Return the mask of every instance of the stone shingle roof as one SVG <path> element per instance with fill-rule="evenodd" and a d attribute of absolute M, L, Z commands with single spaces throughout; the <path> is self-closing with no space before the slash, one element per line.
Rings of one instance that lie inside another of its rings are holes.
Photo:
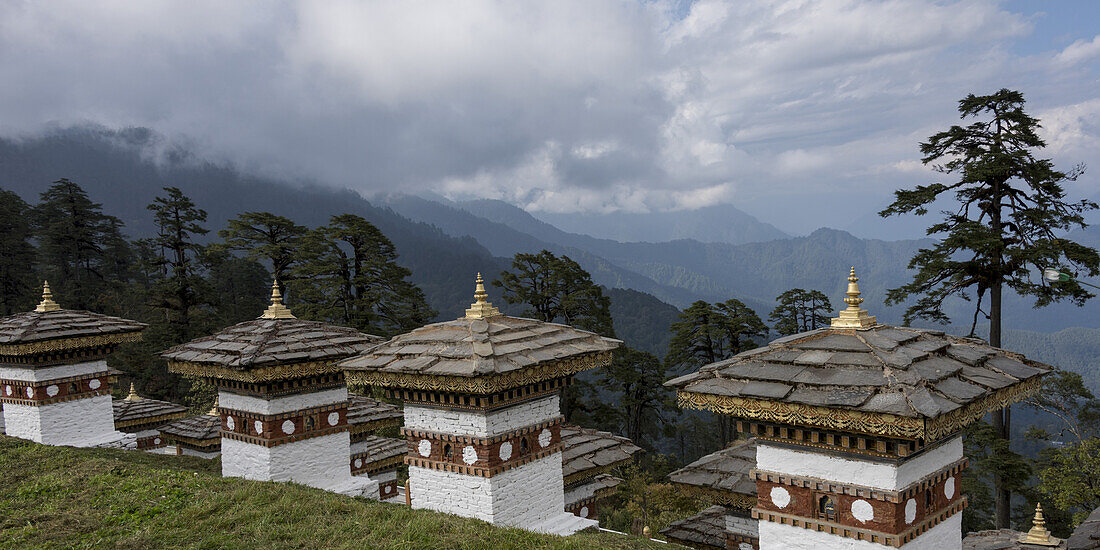
<path fill-rule="evenodd" d="M 737 441 L 725 449 L 704 456 L 682 468 L 669 474 L 670 481 L 704 493 L 719 502 L 730 505 L 754 505 L 756 497 L 756 483 L 750 472 L 756 465 L 756 439 L 746 439 Z"/>
<path fill-rule="evenodd" d="M 200 441 L 220 440 L 220 416 L 204 414 L 180 419 L 159 428 L 160 432 L 167 438 L 182 438 Z"/>
<path fill-rule="evenodd" d="M 672 542 L 693 548 L 700 548 L 724 550 L 726 546 L 725 533 L 727 510 L 722 506 L 716 505 L 707 508 L 695 515 L 672 523 L 659 532 Z"/>
<path fill-rule="evenodd" d="M 160 422 L 165 423 L 183 417 L 187 411 L 186 407 L 166 401 L 142 398 L 138 400 L 129 400 L 117 399 L 113 400 L 114 425 L 118 428 L 122 428 Z"/>
<path fill-rule="evenodd" d="M 624 481 L 609 474 L 599 474 L 574 484 L 566 488 L 565 493 L 566 502 L 565 500 L 566 510 L 590 498 L 600 499 L 612 493 L 615 488 Z"/>
<path fill-rule="evenodd" d="M 86 311 L 61 309 L 50 311 L 34 311 L 16 314 L 0 319 L 0 353 L 10 350 L 16 350 L 18 346 L 56 340 L 71 340 L 98 337 L 106 343 L 115 343 L 132 340 L 146 325 L 135 321 Z"/>
<path fill-rule="evenodd" d="M 395 406 L 388 403 L 371 398 L 357 395 L 349 395 L 348 422 L 353 432 L 360 431 L 368 431 L 401 424 L 403 419 L 403 412 Z"/>
<path fill-rule="evenodd" d="M 1029 360 L 1018 354 L 992 347 L 979 340 L 947 335 L 941 331 L 878 325 L 867 329 L 820 329 L 775 340 L 768 345 L 701 368 L 698 372 L 671 380 L 665 384 L 679 390 L 682 405 L 696 406 L 709 400 L 723 401 L 785 403 L 803 411 L 806 406 L 874 413 L 915 420 L 897 424 L 899 433 L 884 434 L 912 437 L 938 436 L 960 427 L 991 409 L 1019 399 L 1038 388 L 1039 376 L 1051 370 L 1049 366 Z M 952 415 L 951 424 L 927 428 L 922 422 Z"/>
<path fill-rule="evenodd" d="M 294 319 L 265 319 L 261 318 L 232 326 L 212 335 L 170 348 L 160 355 L 173 363 L 217 367 L 233 370 L 244 371 L 274 366 L 338 360 L 359 353 L 382 341 L 380 337 L 364 334 L 354 329 L 317 322 Z"/>
<path fill-rule="evenodd" d="M 595 360 L 540 378 L 529 373 L 538 367 L 551 364 L 562 365 L 565 361 L 578 358 L 603 356 L 601 361 L 609 361 L 609 352 L 619 346 L 622 342 L 564 325 L 496 314 L 483 318 L 466 318 L 428 325 L 399 336 L 341 364 L 352 380 L 391 387 L 419 387 L 415 381 L 428 377 L 476 378 L 513 376 L 518 384 L 576 372 L 599 365 Z M 486 386 L 469 390 L 495 391 L 500 388 Z"/>
<path fill-rule="evenodd" d="M 1100 508 L 1096 508 L 1090 515 L 1072 534 L 1068 540 L 1068 546 L 1069 550 L 1100 550 Z"/>
<path fill-rule="evenodd" d="M 407 440 L 371 435 L 351 445 L 351 457 L 355 468 L 364 468 L 369 472 L 382 471 L 398 467 L 403 461 L 403 457 L 408 453 L 408 445 Z M 361 464 L 356 461 L 362 460 Z"/>
<path fill-rule="evenodd" d="M 596 430 L 572 425 L 563 425 L 561 429 L 563 472 L 564 478 L 567 484 L 599 474 L 629 461 L 633 455 L 643 450 L 627 438 Z"/>

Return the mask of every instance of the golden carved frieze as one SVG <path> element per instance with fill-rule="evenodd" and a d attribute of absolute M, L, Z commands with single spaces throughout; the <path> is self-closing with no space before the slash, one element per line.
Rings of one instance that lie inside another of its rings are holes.
<path fill-rule="evenodd" d="M 62 338 L 16 344 L 0 344 L 0 356 L 19 356 L 38 355 L 89 348 L 109 346 L 140 341 L 142 336 L 140 331 L 136 331 L 69 338 Z"/>

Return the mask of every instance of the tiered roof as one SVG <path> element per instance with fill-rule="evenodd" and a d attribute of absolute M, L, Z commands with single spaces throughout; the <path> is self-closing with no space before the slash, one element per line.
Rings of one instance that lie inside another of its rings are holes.
<path fill-rule="evenodd" d="M 561 429 L 563 474 L 566 485 L 597 476 L 630 461 L 634 455 L 643 451 L 629 439 L 598 430 L 571 425 L 563 425 Z"/>
<path fill-rule="evenodd" d="M 659 532 L 673 542 L 687 547 L 708 550 L 724 550 L 726 546 L 726 519 L 727 511 L 723 506 L 715 505 L 705 509 L 698 514 L 672 523 Z"/>
<path fill-rule="evenodd" d="M 479 274 L 474 303 L 465 316 L 456 320 L 428 325 L 399 336 L 358 356 L 341 363 L 351 381 L 377 386 L 429 390 L 447 390 L 486 394 L 558 377 L 571 375 L 610 362 L 610 352 L 622 342 L 564 325 L 502 315 L 487 301 L 483 282 Z"/>
<path fill-rule="evenodd" d="M 250 382 L 261 382 L 284 378 L 336 372 L 341 371 L 334 362 L 361 352 L 382 341 L 380 337 L 364 334 L 354 329 L 294 318 L 281 302 L 277 282 L 273 287 L 272 305 L 261 318 L 231 326 L 215 334 L 173 347 L 161 354 L 169 361 L 169 371 L 178 373 Z"/>
<path fill-rule="evenodd" d="M 1089 516 L 1073 533 L 1068 539 L 1068 547 L 1072 550 L 1100 550 L 1100 508 L 1096 508 Z"/>
<path fill-rule="evenodd" d="M 369 474 L 395 468 L 403 463 L 408 450 L 408 445 L 405 440 L 393 438 L 370 435 L 358 442 L 353 444 L 351 458 L 355 469 Z M 355 462 L 362 459 L 361 464 Z"/>
<path fill-rule="evenodd" d="M 216 415 L 205 414 L 179 419 L 158 429 L 169 441 L 184 442 L 197 447 L 211 448 L 220 446 L 220 417 Z"/>
<path fill-rule="evenodd" d="M 878 325 L 855 303 L 858 312 L 835 326 L 777 339 L 767 346 L 748 351 L 665 383 L 677 389 L 681 406 L 714 411 L 736 417 L 817 428 L 932 441 L 955 432 L 988 412 L 1023 398 L 1038 389 L 1041 375 L 1051 371 L 1050 366 L 1026 359 L 1023 355 L 990 346 L 981 340 L 947 335 L 942 331 Z M 852 280 L 849 293 L 858 298 L 859 289 Z"/>
<path fill-rule="evenodd" d="M 140 340 L 140 332 L 148 325 L 125 319 L 86 311 L 61 309 L 53 300 L 49 285 L 45 283 L 42 303 L 34 311 L 12 315 L 0 319 L 0 356 L 21 356 L 41 354 L 71 349 L 109 346 Z"/>
<path fill-rule="evenodd" d="M 128 428 L 133 429 L 143 427 L 155 427 L 184 417 L 187 411 L 186 407 L 167 401 L 143 398 L 137 395 L 134 385 L 131 383 L 130 392 L 127 398 L 113 400 L 114 425 L 117 429 L 124 430 Z"/>
<path fill-rule="evenodd" d="M 669 478 L 673 483 L 686 487 L 689 491 L 699 494 L 711 502 L 742 509 L 752 508 L 756 503 L 756 482 L 750 473 L 756 464 L 756 439 L 746 439 L 736 441 L 730 446 L 717 452 L 706 455 L 682 468 L 669 474 Z"/>
<path fill-rule="evenodd" d="M 374 431 L 388 427 L 400 426 L 403 420 L 403 413 L 399 408 L 388 403 L 371 398 L 357 395 L 349 395 L 349 403 L 347 416 L 352 439 L 355 440 L 364 435 Z"/>

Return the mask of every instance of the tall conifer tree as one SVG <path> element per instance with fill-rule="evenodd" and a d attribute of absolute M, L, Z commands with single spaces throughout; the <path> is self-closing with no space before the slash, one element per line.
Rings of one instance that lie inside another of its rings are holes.
<path fill-rule="evenodd" d="M 14 192 L 0 189 L 0 317 L 24 311 L 34 302 L 34 291 L 40 283 L 35 280 L 34 271 L 36 256 L 35 247 L 31 244 L 32 228 L 30 218 L 31 207 Z"/>

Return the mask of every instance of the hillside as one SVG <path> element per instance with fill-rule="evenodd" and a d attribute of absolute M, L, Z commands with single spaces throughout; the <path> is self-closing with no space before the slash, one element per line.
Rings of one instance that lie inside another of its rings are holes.
<path fill-rule="evenodd" d="M 560 213 L 538 212 L 535 217 L 558 227 L 568 227 L 571 231 L 606 239 L 627 242 L 663 242 L 686 239 L 710 243 L 742 244 L 775 240 L 790 236 L 772 225 L 761 221 L 729 204 L 707 206 L 692 210 L 645 213 L 614 212 L 610 213 Z"/>
<path fill-rule="evenodd" d="M 348 497 L 294 484 L 258 482 L 220 477 L 218 461 L 112 450 L 44 446 L 0 435 L 0 499 L 5 513 L 0 514 L 0 548 L 67 548 L 174 549 L 182 548 L 233 549 L 255 548 L 438 549 L 625 549 L 664 548 L 668 546 L 639 538 L 607 533 L 583 533 L 566 538 L 496 527 L 477 520 Z"/>

